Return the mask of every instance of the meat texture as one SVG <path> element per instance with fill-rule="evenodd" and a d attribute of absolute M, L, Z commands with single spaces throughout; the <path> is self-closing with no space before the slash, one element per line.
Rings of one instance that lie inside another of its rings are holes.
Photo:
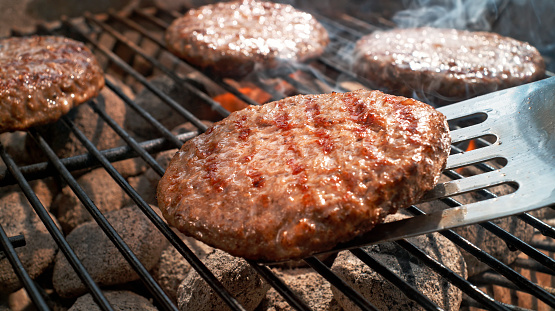
<path fill-rule="evenodd" d="M 444 166 L 450 149 L 450 136 L 445 117 L 430 106 L 413 99 L 388 95 L 378 91 L 359 90 L 354 92 L 294 96 L 260 106 L 252 106 L 233 113 L 225 119 L 215 124 L 204 133 L 185 143 L 172 159 L 158 186 L 157 193 L 159 206 L 168 222 L 184 233 L 237 256 L 264 261 L 276 261 L 301 258 L 316 252 L 326 250 L 369 230 L 387 215 L 413 203 L 425 192 L 435 185 Z"/>
<path fill-rule="evenodd" d="M 386 31 L 377 31 L 363 37 L 356 43 L 352 68 L 355 72 L 373 82 L 376 87 L 394 94 L 412 97 L 425 98 L 443 104 L 538 80 L 545 75 L 545 63 L 537 49 L 527 43 L 493 33 L 424 27 L 420 28 L 396 29 Z"/>
<path fill-rule="evenodd" d="M 190 10 L 183 16 L 175 20 L 166 31 L 166 41 L 169 50 L 189 62 L 205 70 L 221 76 L 236 77 L 241 77 L 251 72 L 257 63 L 263 68 L 274 68 L 281 62 L 304 62 L 317 57 L 323 52 L 329 41 L 327 30 L 310 14 L 300 11 L 287 4 L 250 0 L 242 0 L 223 3 L 211 4 Z"/>
<path fill-rule="evenodd" d="M 52 36 L 32 36 L 30 37 L 15 37 L 0 40 L 0 132 L 23 130 L 33 126 L 47 124 L 57 120 L 72 108 L 96 96 L 104 84 L 103 72 L 95 57 L 87 47 L 81 43 L 68 38 Z"/>

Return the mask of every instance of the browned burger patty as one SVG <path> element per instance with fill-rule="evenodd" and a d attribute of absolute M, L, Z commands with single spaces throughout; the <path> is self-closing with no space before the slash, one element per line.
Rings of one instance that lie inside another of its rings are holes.
<path fill-rule="evenodd" d="M 104 85 L 103 73 L 94 56 L 88 48 L 81 43 L 67 38 L 51 36 L 31 36 L 33 37 L 9 38 L 0 40 L 0 132 L 23 130 L 33 126 L 40 125 L 56 121 L 74 107 L 97 95 L 99 91 Z"/>
<path fill-rule="evenodd" d="M 369 230 L 387 215 L 418 200 L 423 193 L 435 186 L 450 150 L 450 136 L 445 117 L 430 106 L 416 100 L 384 94 L 378 91 L 360 91 L 319 95 L 295 96 L 261 106 L 252 106 L 233 113 L 225 119 L 215 124 L 204 133 L 185 143 L 173 158 L 159 184 L 157 191 L 159 206 L 168 222 L 186 234 L 235 255 L 252 259 L 273 261 L 304 257 L 312 253 L 325 250 Z"/>
<path fill-rule="evenodd" d="M 375 83 L 377 87 L 399 95 L 414 97 L 415 94 L 441 100 L 455 101 L 472 97 L 493 91 L 534 81 L 543 77 L 545 73 L 545 63 L 537 49 L 527 43 L 493 33 L 485 32 L 474 32 L 451 29 L 425 28 L 396 29 L 388 31 L 377 31 L 361 38 L 357 43 L 354 50 L 353 71 Z"/>
<path fill-rule="evenodd" d="M 194 65 L 221 76 L 239 77 L 250 73 L 257 63 L 264 68 L 271 68 L 277 66 L 279 62 L 303 62 L 317 57 L 321 55 L 329 41 L 327 31 L 312 15 L 295 9 L 291 5 L 250 0 L 244 0 L 206 5 L 199 8 L 189 10 L 183 17 L 176 19 L 166 31 L 166 40 L 169 50 Z"/>

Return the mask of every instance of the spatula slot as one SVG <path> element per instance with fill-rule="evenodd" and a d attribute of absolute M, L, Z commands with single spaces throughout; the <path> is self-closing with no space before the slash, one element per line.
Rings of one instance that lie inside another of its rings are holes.
<path fill-rule="evenodd" d="M 450 130 L 452 130 L 464 128 L 470 126 L 479 124 L 483 122 L 487 119 L 488 115 L 486 113 L 481 112 L 477 113 L 476 113 L 462 117 L 449 120 L 448 121 L 449 126 Z"/>

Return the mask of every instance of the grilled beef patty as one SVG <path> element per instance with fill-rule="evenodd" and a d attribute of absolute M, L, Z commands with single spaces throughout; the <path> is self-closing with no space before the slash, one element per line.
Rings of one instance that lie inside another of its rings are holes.
<path fill-rule="evenodd" d="M 30 37 L 10 38 L 0 40 L 0 132 L 23 130 L 33 126 L 50 123 L 57 120 L 72 108 L 98 95 L 99 90 L 104 86 L 104 80 L 103 73 L 95 57 L 84 44 L 67 38 L 51 36 L 34 36 Z"/>
<path fill-rule="evenodd" d="M 447 101 L 457 101 L 494 91 L 538 80 L 545 75 L 545 63 L 537 49 L 527 43 L 493 33 L 485 32 L 474 32 L 451 29 L 424 28 L 395 29 L 387 31 L 377 31 L 361 38 L 357 43 L 354 50 L 353 71 L 374 83 L 376 87 L 398 95 L 411 96 L 425 96 L 432 100 Z"/>
<path fill-rule="evenodd" d="M 327 31 L 312 15 L 298 10 L 289 5 L 276 3 L 249 0 L 204 5 L 197 9 L 191 9 L 183 16 L 175 20 L 166 31 L 166 41 L 169 50 L 189 62 L 205 70 L 221 76 L 234 77 L 241 77 L 251 72 L 258 63 L 263 68 L 273 68 L 281 62 L 303 62 L 318 57 L 323 51 L 329 41 Z"/>
<path fill-rule="evenodd" d="M 172 159 L 158 186 L 157 192 L 159 206 L 168 222 L 184 233 L 235 255 L 251 259 L 275 261 L 304 257 L 330 248 L 369 230 L 388 214 L 414 203 L 423 193 L 435 186 L 450 150 L 450 136 L 445 117 L 430 106 L 416 100 L 384 94 L 378 91 L 359 90 L 354 92 L 290 97 L 261 106 L 252 106 L 236 112 L 211 127 L 204 133 L 185 143 Z"/>

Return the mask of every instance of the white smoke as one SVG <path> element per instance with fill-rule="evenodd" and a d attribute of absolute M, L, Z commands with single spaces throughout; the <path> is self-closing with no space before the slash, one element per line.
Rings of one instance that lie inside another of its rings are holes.
<path fill-rule="evenodd" d="M 400 27 L 404 28 L 428 26 L 440 28 L 449 28 L 473 30 L 482 30 L 486 31 L 491 29 L 491 22 L 497 18 L 499 6 L 505 1 L 497 0 L 406 0 L 405 9 L 396 13 L 393 17 L 393 21 Z"/>

